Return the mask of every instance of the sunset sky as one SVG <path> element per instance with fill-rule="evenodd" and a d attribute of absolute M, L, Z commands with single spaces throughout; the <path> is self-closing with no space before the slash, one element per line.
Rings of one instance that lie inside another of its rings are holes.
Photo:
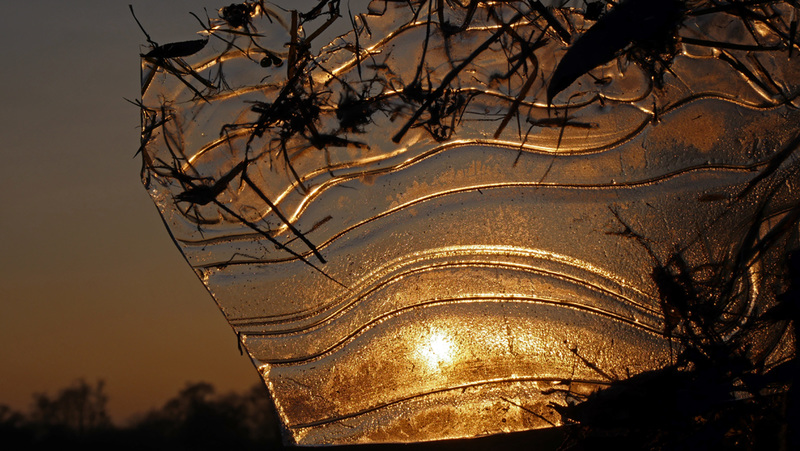
<path fill-rule="evenodd" d="M 221 391 L 245 389 L 260 380 L 249 359 L 238 354 L 236 337 L 201 284 L 170 239 L 155 208 L 139 180 L 140 161 L 134 157 L 139 138 L 137 108 L 124 100 L 139 97 L 139 52 L 145 38 L 128 10 L 129 2 L 154 41 L 161 43 L 194 39 L 199 25 L 188 11 L 202 15 L 206 6 L 210 15 L 229 2 L 208 0 L 46 1 L 6 3 L 1 31 L 6 64 L 0 73 L 1 127 L 3 137 L 0 191 L 4 213 L 0 217 L 0 288 L 3 310 L 0 319 L 0 403 L 26 412 L 36 391 L 52 393 L 80 378 L 106 380 L 112 416 L 118 421 L 160 405 L 190 381 L 209 381 Z"/>

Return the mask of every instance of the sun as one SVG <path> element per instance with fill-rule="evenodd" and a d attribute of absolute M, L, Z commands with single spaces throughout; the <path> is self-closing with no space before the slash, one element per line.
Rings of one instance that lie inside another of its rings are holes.
<path fill-rule="evenodd" d="M 416 351 L 422 358 L 427 367 L 432 370 L 438 370 L 447 365 L 453 362 L 456 352 L 456 346 L 451 336 L 445 331 L 438 329 L 434 329 L 431 334 L 420 341 Z"/>

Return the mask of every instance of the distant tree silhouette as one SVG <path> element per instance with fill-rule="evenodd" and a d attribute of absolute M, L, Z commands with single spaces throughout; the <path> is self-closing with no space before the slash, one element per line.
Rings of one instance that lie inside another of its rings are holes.
<path fill-rule="evenodd" d="M 263 383 L 256 383 L 249 390 L 240 397 L 242 403 L 245 410 L 245 422 L 246 426 L 250 432 L 252 440 L 257 443 L 268 443 L 277 444 L 281 443 L 281 431 L 274 404 L 270 395 L 266 387 Z"/>
<path fill-rule="evenodd" d="M 80 379 L 68 387 L 63 389 L 53 398 L 46 394 L 38 393 L 34 395 L 34 408 L 31 414 L 31 421 L 47 427 L 68 430 L 80 436 L 87 432 L 111 426 L 111 422 L 106 410 L 108 398 L 104 391 L 105 384 L 104 380 L 98 380 L 93 387 L 84 380 Z"/>
<path fill-rule="evenodd" d="M 105 383 L 101 380 L 93 385 L 81 379 L 52 396 L 44 393 L 33 394 L 33 407 L 27 416 L 4 405 L 0 405 L 0 449 L 4 451 L 58 449 L 73 445 L 82 451 L 95 450 L 212 450 L 269 450 L 282 448 L 275 411 L 265 387 L 260 383 L 242 394 L 234 393 L 216 395 L 213 385 L 205 382 L 187 384 L 175 397 L 167 401 L 162 408 L 145 413 L 127 427 L 118 427 L 112 424 L 106 410 L 108 398 L 104 391 Z"/>
<path fill-rule="evenodd" d="M 32 441 L 33 433 L 26 425 L 24 416 L 20 413 L 12 410 L 8 405 L 0 405 L 0 445 L 3 444 L 29 443 Z"/>
<path fill-rule="evenodd" d="M 187 385 L 176 397 L 167 401 L 162 409 L 149 412 L 133 426 L 136 437 L 145 441 L 151 449 L 162 449 L 151 447 L 156 443 L 163 443 L 163 449 L 189 449 L 195 450 L 214 449 L 274 449 L 280 446 L 279 435 L 277 431 L 277 420 L 265 389 L 254 387 L 245 394 L 232 393 L 222 396 L 215 396 L 215 390 L 211 384 L 201 382 Z"/>

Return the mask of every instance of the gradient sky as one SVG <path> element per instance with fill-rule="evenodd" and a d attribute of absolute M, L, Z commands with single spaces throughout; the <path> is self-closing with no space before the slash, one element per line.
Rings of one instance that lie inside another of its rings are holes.
<path fill-rule="evenodd" d="M 132 0 L 126 1 L 86 0 L 71 2 L 42 0 L 34 2 L 7 2 L 0 31 L 6 63 L 0 73 L 0 134 L 3 140 L 0 168 L 0 198 L 4 210 L 0 217 L 0 296 L 3 310 L 0 319 L 0 403 L 26 412 L 36 391 L 52 393 L 80 378 L 106 380 L 112 416 L 118 421 L 160 405 L 190 381 L 209 381 L 220 391 L 245 389 L 260 380 L 249 359 L 239 355 L 235 336 L 214 303 L 170 239 L 155 208 L 139 180 L 140 161 L 133 157 L 139 142 L 139 109 L 124 100 L 139 97 L 139 46 L 147 41 L 127 9 L 130 2 L 153 40 L 160 43 L 194 39 L 199 25 L 188 11 L 203 15 L 204 5 L 210 14 L 232 0 Z"/>

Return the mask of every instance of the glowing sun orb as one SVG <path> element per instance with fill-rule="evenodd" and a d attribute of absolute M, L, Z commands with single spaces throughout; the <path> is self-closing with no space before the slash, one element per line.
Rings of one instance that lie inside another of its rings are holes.
<path fill-rule="evenodd" d="M 428 337 L 421 340 L 417 350 L 425 363 L 430 369 L 437 369 L 443 365 L 450 364 L 454 359 L 456 347 L 451 337 L 446 332 L 439 330 L 434 330 Z"/>

